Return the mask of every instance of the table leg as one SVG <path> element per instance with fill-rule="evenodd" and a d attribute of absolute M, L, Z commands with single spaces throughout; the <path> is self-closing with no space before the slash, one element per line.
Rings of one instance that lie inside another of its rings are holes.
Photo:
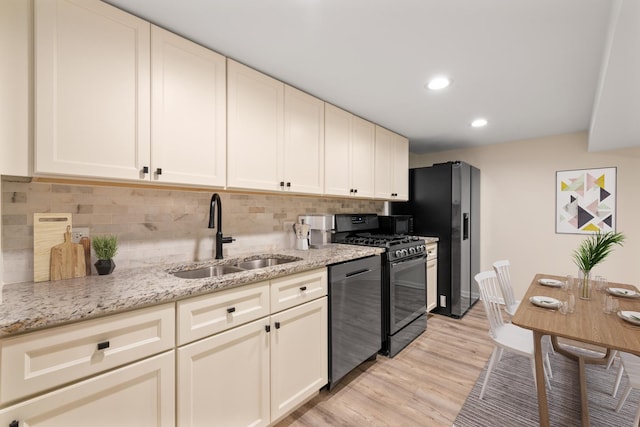
<path fill-rule="evenodd" d="M 536 378 L 540 424 L 541 427 L 550 427 L 549 416 L 544 369 L 542 349 L 542 340 L 543 334 L 537 331 L 533 331 L 535 364 L 536 370 Z"/>
<path fill-rule="evenodd" d="M 585 361 L 583 357 L 578 357 L 579 375 L 580 386 L 581 404 L 581 417 L 582 425 L 587 427 L 590 425 L 590 421 L 588 405 L 587 388 L 586 382 Z"/>

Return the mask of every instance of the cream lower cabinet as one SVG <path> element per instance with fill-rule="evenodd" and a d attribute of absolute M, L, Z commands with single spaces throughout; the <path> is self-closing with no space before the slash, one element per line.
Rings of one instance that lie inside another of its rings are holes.
<path fill-rule="evenodd" d="M 205 426 L 265 426 L 273 424 L 318 392 L 327 383 L 328 355 L 326 268 L 310 272 L 301 273 L 251 285 L 251 291 L 238 298 L 233 297 L 234 292 L 243 292 L 243 287 L 197 298 L 198 305 L 192 305 L 188 299 L 178 306 L 178 331 L 183 330 L 179 319 L 187 319 L 193 316 L 181 312 L 181 306 L 214 323 L 221 324 L 216 319 L 228 318 L 231 328 L 183 346 L 177 350 L 177 425 L 194 427 Z M 271 296 L 280 295 L 282 310 L 250 321 L 246 313 L 259 313 L 259 309 L 251 307 L 263 307 L 262 297 L 265 284 L 271 287 Z M 238 326 L 232 317 L 239 312 L 243 312 L 246 323 Z M 324 293 L 317 296 L 318 283 L 323 285 Z M 227 307 L 225 316 L 218 315 L 221 307 Z M 192 328 L 185 323 L 183 328 Z M 244 308 L 239 302 L 245 302 Z"/>
<path fill-rule="evenodd" d="M 182 347 L 178 349 L 177 378 L 177 409 L 179 426 L 256 426 L 267 426 L 270 422 L 269 384 L 270 380 L 269 353 L 270 344 L 267 331 L 268 319 L 255 321 L 212 336 Z"/>
<path fill-rule="evenodd" d="M 322 387 L 328 383 L 328 365 L 327 296 L 313 301 L 281 312 L 271 316 L 271 322 L 272 328 L 270 333 L 271 349 L 271 420 L 275 422 L 289 413 L 316 393 Z"/>
<path fill-rule="evenodd" d="M 112 426 L 116 425 L 169 427 L 175 425 L 175 305 L 170 303 L 57 327 L 6 338 L 0 341 L 0 425 L 57 427 L 62 426 Z"/>
<path fill-rule="evenodd" d="M 84 426 L 101 427 L 126 426 L 147 427 L 170 427 L 175 425 L 174 350 L 162 354 L 54 391 L 0 410 L 0 426 L 20 427 L 25 426 L 36 427 Z"/>
<path fill-rule="evenodd" d="M 427 311 L 431 311 L 438 306 L 437 298 L 437 285 L 438 281 L 437 274 L 437 243 L 431 243 L 426 245 L 427 257 L 426 267 L 427 291 Z"/>

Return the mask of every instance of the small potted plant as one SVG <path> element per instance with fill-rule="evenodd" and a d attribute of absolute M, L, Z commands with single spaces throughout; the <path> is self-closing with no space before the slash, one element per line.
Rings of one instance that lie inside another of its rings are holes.
<path fill-rule="evenodd" d="M 603 233 L 599 232 L 590 236 L 582 242 L 580 246 L 574 251 L 573 256 L 574 262 L 578 267 L 580 271 L 579 296 L 582 299 L 590 299 L 590 274 L 592 269 L 606 258 L 612 251 L 615 244 L 622 246 L 624 239 L 623 233 L 609 232 Z"/>
<path fill-rule="evenodd" d="M 99 275 L 106 275 L 112 273 L 116 266 L 113 259 L 117 251 L 117 236 L 113 235 L 106 236 L 98 236 L 93 238 L 92 244 L 95 254 L 98 259 L 96 263 L 94 264 Z"/>

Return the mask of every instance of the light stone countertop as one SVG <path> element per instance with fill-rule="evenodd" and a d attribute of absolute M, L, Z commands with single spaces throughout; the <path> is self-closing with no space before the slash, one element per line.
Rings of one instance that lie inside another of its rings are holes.
<path fill-rule="evenodd" d="M 29 282 L 5 285 L 2 290 L 2 300 L 0 304 L 0 338 L 9 335 L 110 314 L 151 305 L 175 301 L 184 298 L 305 271 L 333 264 L 382 253 L 384 249 L 340 244 L 332 244 L 322 248 L 304 251 L 291 249 L 242 255 L 220 260 L 213 259 L 202 262 L 152 266 L 141 268 L 121 270 L 116 269 L 112 274 L 103 276 L 95 275 L 82 278 L 48 282 L 33 283 Z M 230 263 L 258 257 L 265 258 L 271 255 L 302 258 L 301 260 L 279 265 L 200 279 L 180 279 L 166 272 Z"/>
<path fill-rule="evenodd" d="M 439 240 L 439 238 L 435 237 L 430 237 L 418 236 L 424 239 L 427 245 L 428 244 L 433 243 L 437 243 Z"/>

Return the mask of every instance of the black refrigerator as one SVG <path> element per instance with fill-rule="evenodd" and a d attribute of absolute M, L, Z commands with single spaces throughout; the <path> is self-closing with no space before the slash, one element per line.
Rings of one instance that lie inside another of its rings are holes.
<path fill-rule="evenodd" d="M 394 202 L 390 204 L 390 214 L 407 214 L 413 216 L 413 234 L 419 236 L 438 237 L 437 308 L 431 311 L 460 319 L 479 298 L 479 290 L 474 278 L 480 267 L 480 170 L 464 162 L 454 161 L 409 170 L 409 200 L 405 202 Z"/>

